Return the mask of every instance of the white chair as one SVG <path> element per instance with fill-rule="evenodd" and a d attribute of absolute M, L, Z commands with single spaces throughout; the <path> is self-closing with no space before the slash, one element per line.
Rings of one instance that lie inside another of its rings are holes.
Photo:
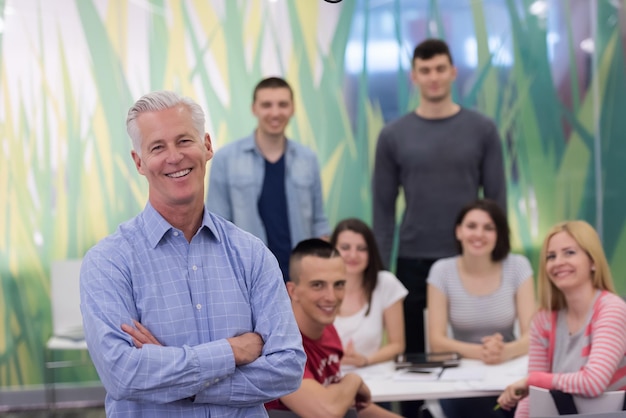
<path fill-rule="evenodd" d="M 81 356 L 81 360 L 59 361 L 54 359 L 53 352 L 60 350 L 81 350 L 86 351 L 87 347 L 84 336 L 80 306 L 79 281 L 82 260 L 76 259 L 74 260 L 60 260 L 52 262 L 50 279 L 51 289 L 50 295 L 52 315 L 53 333 L 46 344 L 45 361 L 45 383 L 47 403 L 51 407 L 56 406 L 55 377 L 55 370 L 61 368 L 91 364 L 88 355 Z"/>
<path fill-rule="evenodd" d="M 84 341 L 84 336 L 80 306 L 79 277 L 82 260 L 78 259 L 72 260 L 63 260 L 53 261 L 51 265 L 51 292 L 50 296 L 51 300 L 53 329 L 53 334 L 48 343 L 48 348 L 64 349 L 67 347 L 76 348 L 76 344 L 69 343 L 80 343 L 80 348 L 86 348 Z"/>
<path fill-rule="evenodd" d="M 579 396 L 572 396 L 574 403 L 579 413 L 575 415 L 566 415 L 569 417 L 611 417 L 626 416 L 626 412 L 622 411 L 624 404 L 624 391 L 611 391 L 594 398 L 587 398 Z M 551 418 L 560 416 L 550 391 L 546 389 L 531 386 L 529 389 L 529 417 L 536 418 Z"/>

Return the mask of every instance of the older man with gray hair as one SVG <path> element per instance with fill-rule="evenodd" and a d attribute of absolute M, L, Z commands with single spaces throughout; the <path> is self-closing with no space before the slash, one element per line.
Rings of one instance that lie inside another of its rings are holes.
<path fill-rule="evenodd" d="M 207 163 L 213 155 L 210 136 L 204 131 L 204 113 L 198 104 L 171 91 L 152 92 L 139 99 L 128 112 L 127 127 L 134 148 L 131 154 L 137 169 L 149 182 L 149 199 L 143 212 L 120 226 L 114 234 L 102 240 L 85 255 L 81 272 L 81 307 L 89 352 L 107 392 L 106 417 L 266 417 L 263 403 L 292 392 L 300 386 L 305 358 L 299 333 L 276 259 L 259 239 L 207 211 L 204 205 L 204 180 Z"/>

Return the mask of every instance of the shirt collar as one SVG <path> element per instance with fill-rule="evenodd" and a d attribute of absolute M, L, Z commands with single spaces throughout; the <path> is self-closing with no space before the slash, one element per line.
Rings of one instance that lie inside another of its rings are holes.
<path fill-rule="evenodd" d="M 255 135 L 256 129 L 248 136 L 243 138 L 242 143 L 241 142 L 243 151 L 255 152 L 259 155 L 263 156 L 257 147 L 255 140 Z M 293 147 L 289 145 L 291 141 L 286 136 L 285 150 L 284 154 L 291 154 Z"/>
<path fill-rule="evenodd" d="M 148 201 L 142 214 L 144 230 L 151 248 L 155 248 L 163 238 L 168 231 L 169 231 L 175 228 L 165 220 L 160 213 L 156 211 L 149 201 Z M 218 242 L 222 241 L 213 220 L 205 206 L 203 209 L 203 217 L 200 229 L 200 233 L 206 229 Z"/>

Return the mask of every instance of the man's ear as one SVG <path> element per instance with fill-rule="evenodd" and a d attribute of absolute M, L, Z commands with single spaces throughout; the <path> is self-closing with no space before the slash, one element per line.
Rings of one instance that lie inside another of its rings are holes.
<path fill-rule="evenodd" d="M 212 145 L 211 136 L 207 133 L 205 133 L 204 140 L 204 146 L 206 147 L 207 151 L 207 160 L 205 161 L 208 161 L 213 157 L 214 153 Z"/>
<path fill-rule="evenodd" d="M 453 76 L 453 80 L 456 80 L 458 74 L 458 70 L 457 69 L 453 64 L 452 68 Z"/>
<path fill-rule="evenodd" d="M 286 287 L 289 295 L 292 300 L 294 300 L 295 296 L 295 292 L 296 284 L 292 281 L 287 281 L 286 283 Z"/>
<path fill-rule="evenodd" d="M 139 155 L 135 150 L 131 150 L 131 156 L 134 162 L 138 172 L 142 175 L 145 175 L 143 169 L 141 157 Z"/>

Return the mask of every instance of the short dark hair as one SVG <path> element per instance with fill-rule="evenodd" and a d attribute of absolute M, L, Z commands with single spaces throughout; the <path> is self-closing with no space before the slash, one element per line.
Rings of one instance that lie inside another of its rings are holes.
<path fill-rule="evenodd" d="M 376 240 L 372 230 L 366 223 L 359 219 L 355 218 L 349 218 L 339 222 L 332 233 L 331 240 L 331 244 L 336 247 L 338 238 L 341 232 L 350 231 L 359 234 L 363 237 L 368 249 L 368 264 L 363 274 L 362 284 L 368 304 L 366 315 L 368 315 L 371 304 L 372 294 L 377 285 L 378 273 L 384 268 Z"/>
<path fill-rule="evenodd" d="M 481 199 L 467 205 L 461 209 L 456 219 L 455 226 L 455 234 L 457 226 L 461 225 L 468 212 L 475 209 L 481 210 L 487 213 L 494 223 L 496 230 L 496 243 L 491 255 L 492 260 L 497 262 L 503 260 L 510 253 L 510 233 L 506 214 L 499 204 L 490 199 Z M 462 246 L 459 240 L 456 240 L 458 252 L 462 254 Z"/>
<path fill-rule="evenodd" d="M 258 90 L 269 88 L 285 88 L 289 90 L 292 100 L 293 98 L 293 91 L 291 87 L 287 81 L 282 78 L 278 77 L 269 77 L 260 81 L 255 87 L 253 93 L 253 104 L 256 100 Z"/>
<path fill-rule="evenodd" d="M 299 263 L 305 256 L 312 256 L 327 259 L 340 256 L 337 250 L 328 242 L 318 238 L 314 238 L 300 241 L 293 250 L 292 250 L 289 263 L 290 268 L 289 270 L 290 280 L 297 284 L 299 280 L 298 267 Z"/>
<path fill-rule="evenodd" d="M 453 64 L 453 59 L 450 52 L 449 48 L 446 42 L 440 39 L 429 38 L 423 41 L 415 47 L 413 55 L 412 65 L 414 65 L 416 59 L 428 60 L 432 58 L 437 55 L 445 55 L 449 58 L 450 64 L 454 65 Z"/>

